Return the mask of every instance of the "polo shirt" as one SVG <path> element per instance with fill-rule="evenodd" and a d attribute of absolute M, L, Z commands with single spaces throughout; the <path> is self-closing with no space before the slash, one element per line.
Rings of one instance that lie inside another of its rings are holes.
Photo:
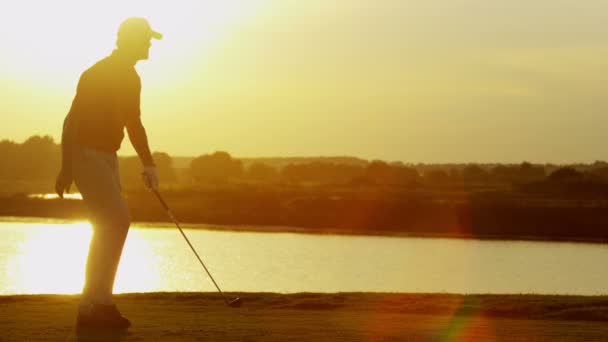
<path fill-rule="evenodd" d="M 119 149 L 124 137 L 124 127 L 131 121 L 140 117 L 140 110 L 141 80 L 134 67 L 133 63 L 125 60 L 116 49 L 111 55 L 101 60 L 82 73 L 70 111 L 76 127 L 76 143 L 102 151 L 115 152 Z"/>

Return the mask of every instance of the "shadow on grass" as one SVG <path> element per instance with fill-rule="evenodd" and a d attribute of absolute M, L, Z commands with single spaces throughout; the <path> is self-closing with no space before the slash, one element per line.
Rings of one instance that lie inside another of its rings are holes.
<path fill-rule="evenodd" d="M 76 328 L 76 337 L 78 342 L 117 342 L 122 341 L 126 338 L 128 334 L 127 330 L 121 329 L 114 329 L 116 330 L 108 329 L 82 328 Z"/>

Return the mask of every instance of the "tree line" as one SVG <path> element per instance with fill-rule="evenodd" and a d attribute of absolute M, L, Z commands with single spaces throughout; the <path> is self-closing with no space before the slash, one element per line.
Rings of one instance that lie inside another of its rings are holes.
<path fill-rule="evenodd" d="M 290 163 L 279 168 L 264 162 L 254 160 L 246 165 L 223 150 L 193 158 L 185 168 L 175 168 L 171 156 L 163 152 L 155 152 L 154 157 L 162 183 L 167 185 L 178 184 L 186 186 L 200 184 L 255 183 L 306 185 L 379 186 L 402 186 L 406 187 L 435 186 L 447 186 L 453 184 L 464 184 L 482 186 L 491 186 L 499 184 L 530 184 L 581 183 L 592 184 L 608 182 L 608 164 L 600 161 L 593 164 L 582 164 L 566 166 L 548 165 L 537 165 L 526 162 L 519 164 L 446 164 L 442 165 L 390 163 L 380 160 L 374 160 L 362 164 L 331 162 L 322 159 L 300 163 Z M 0 180 L 25 182 L 29 181 L 53 183 L 61 161 L 60 147 L 50 136 L 32 136 L 22 143 L 5 140 L 0 141 L 0 157 L 3 162 L 0 171 Z M 137 156 L 119 157 L 122 185 L 126 188 L 141 187 L 141 165 Z"/>

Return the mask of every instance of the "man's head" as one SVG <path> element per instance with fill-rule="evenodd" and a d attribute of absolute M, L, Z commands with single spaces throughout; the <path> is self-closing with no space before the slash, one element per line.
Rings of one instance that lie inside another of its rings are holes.
<path fill-rule="evenodd" d="M 122 22 L 118 30 L 117 39 L 117 46 L 118 50 L 134 59 L 135 61 L 148 59 L 149 51 L 151 44 L 151 39 L 162 39 L 162 34 L 152 30 L 147 20 L 140 17 L 131 17 Z"/>

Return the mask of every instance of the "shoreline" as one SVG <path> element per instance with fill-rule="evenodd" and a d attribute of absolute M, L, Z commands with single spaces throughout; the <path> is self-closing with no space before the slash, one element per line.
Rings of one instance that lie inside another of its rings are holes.
<path fill-rule="evenodd" d="M 542 241 L 561 242 L 608 243 L 608 217 L 605 213 L 608 205 L 601 206 L 596 203 L 556 202 L 549 199 L 533 202 L 518 198 L 499 200 L 485 197 L 479 194 L 463 200 L 450 200 L 430 197 L 408 192 L 367 192 L 307 191 L 298 188 L 288 192 L 219 189 L 208 192 L 165 192 L 165 200 L 170 204 L 176 218 L 187 228 L 237 231 L 335 235 L 425 238 L 470 239 L 504 241 Z M 20 194 L 9 197 L 0 197 L 0 217 L 38 217 L 42 219 L 57 218 L 85 220 L 89 212 L 82 201 L 32 198 Z M 142 226 L 160 224 L 171 227 L 171 223 L 162 207 L 149 193 L 133 192 L 126 195 L 133 222 Z"/>
<path fill-rule="evenodd" d="M 595 244 L 608 244 L 608 239 L 581 237 L 548 237 L 529 235 L 510 235 L 506 234 L 496 235 L 489 234 L 437 233 L 405 232 L 386 229 L 387 230 L 378 229 L 366 231 L 351 229 L 278 226 L 268 225 L 237 225 L 179 222 L 180 226 L 185 229 L 227 232 L 293 234 L 344 236 L 378 237 L 397 238 L 448 239 L 491 241 L 538 242 L 582 243 Z M 84 219 L 72 219 L 48 217 L 22 216 L 0 216 L 0 222 L 40 223 L 41 221 L 53 224 L 69 224 L 88 220 Z M 171 229 L 176 227 L 172 221 L 133 221 L 132 226 L 147 229 Z"/>

